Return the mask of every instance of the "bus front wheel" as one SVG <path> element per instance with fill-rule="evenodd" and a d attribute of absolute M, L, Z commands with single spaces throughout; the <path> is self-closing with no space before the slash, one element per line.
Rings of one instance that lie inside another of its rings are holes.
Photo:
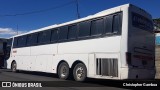
<path fill-rule="evenodd" d="M 85 80 L 87 76 L 87 70 L 85 65 L 81 63 L 79 63 L 74 67 L 73 72 L 73 74 L 75 81 L 81 81 L 79 82 L 85 81 Z"/>
<path fill-rule="evenodd" d="M 17 66 L 16 62 L 12 62 L 11 67 L 12 72 L 16 72 L 17 70 Z"/>
<path fill-rule="evenodd" d="M 58 70 L 58 77 L 61 79 L 67 79 L 69 75 L 69 65 L 67 63 L 63 62 L 59 65 Z"/>

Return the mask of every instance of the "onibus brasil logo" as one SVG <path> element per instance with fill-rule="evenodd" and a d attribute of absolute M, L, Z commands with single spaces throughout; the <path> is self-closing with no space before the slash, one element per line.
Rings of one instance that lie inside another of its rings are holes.
<path fill-rule="evenodd" d="M 22 82 L 2 82 L 2 87 L 42 87 L 41 83 L 30 83 L 24 82 L 26 83 Z"/>

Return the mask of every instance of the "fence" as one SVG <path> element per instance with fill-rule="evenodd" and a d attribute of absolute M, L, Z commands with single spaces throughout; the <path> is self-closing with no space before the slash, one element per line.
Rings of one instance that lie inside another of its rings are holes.
<path fill-rule="evenodd" d="M 156 48 L 156 59 L 155 57 L 156 61 L 155 59 L 156 71 L 156 77 L 154 78 L 159 79 L 160 79 L 160 45 L 157 45 Z"/>

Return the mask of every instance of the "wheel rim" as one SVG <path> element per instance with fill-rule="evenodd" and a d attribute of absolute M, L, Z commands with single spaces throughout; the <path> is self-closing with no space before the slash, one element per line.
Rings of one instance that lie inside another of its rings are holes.
<path fill-rule="evenodd" d="M 12 69 L 12 71 L 16 71 L 16 64 L 14 62 Z"/>
<path fill-rule="evenodd" d="M 84 76 L 84 69 L 82 67 L 78 67 L 76 70 L 76 76 L 78 80 L 82 79 Z"/>
<path fill-rule="evenodd" d="M 68 73 L 67 67 L 66 66 L 62 66 L 60 72 L 61 77 L 66 77 Z"/>

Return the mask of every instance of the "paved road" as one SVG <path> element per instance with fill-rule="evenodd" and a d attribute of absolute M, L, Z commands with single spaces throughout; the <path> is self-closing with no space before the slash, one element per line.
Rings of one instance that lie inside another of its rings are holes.
<path fill-rule="evenodd" d="M 122 90 L 126 88 L 124 87 L 125 88 L 121 87 L 120 87 L 116 84 L 118 84 L 118 81 L 113 81 L 111 80 L 105 81 L 105 84 L 101 82 L 104 82 L 101 80 L 96 81 L 95 79 L 89 79 L 85 82 L 82 83 L 71 80 L 64 80 L 58 79 L 56 75 L 52 74 L 36 72 L 27 72 L 23 71 L 16 73 L 14 73 L 9 70 L 4 69 L 0 69 L 0 81 L 46 81 L 50 82 L 51 86 L 54 84 L 56 85 L 54 86 L 61 84 L 62 86 L 63 82 L 66 86 L 61 87 L 57 86 L 59 87 L 48 87 L 47 90 L 50 89 L 54 90 L 53 89 L 53 88 L 57 90 L 116 90 L 114 89 L 118 90 Z M 39 88 L 38 90 L 44 89 L 44 86 L 43 88 Z M 31 88 L 34 89 L 36 90 L 36 88 Z M 27 90 L 27 88 L 23 88 L 25 89 Z"/>

